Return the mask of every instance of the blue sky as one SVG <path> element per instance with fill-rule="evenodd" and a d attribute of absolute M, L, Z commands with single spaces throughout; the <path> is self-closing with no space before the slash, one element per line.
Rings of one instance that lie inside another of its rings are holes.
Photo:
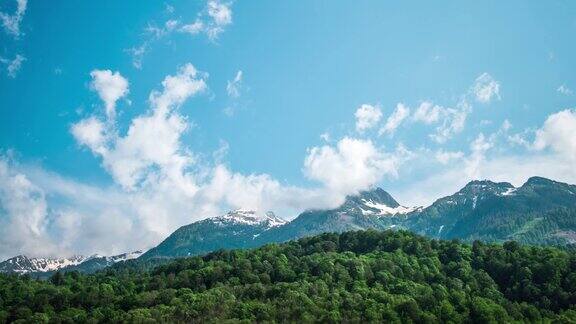
<path fill-rule="evenodd" d="M 114 253 L 150 247 L 179 226 L 235 208 L 271 210 L 288 219 L 304 209 L 336 206 L 347 195 L 375 186 L 381 186 L 405 205 L 424 205 L 455 191 L 469 180 L 486 178 L 521 185 L 530 175 L 541 175 L 572 183 L 576 182 L 576 113 L 573 109 L 576 89 L 576 5 L 571 1 L 486 1 L 479 3 L 443 2 L 325 1 L 258 2 L 254 1 L 177 1 L 132 3 L 113 1 L 86 2 L 3 0 L 0 4 L 0 208 L 0 220 L 6 232 L 0 240 L 0 257 L 18 254 Z"/>

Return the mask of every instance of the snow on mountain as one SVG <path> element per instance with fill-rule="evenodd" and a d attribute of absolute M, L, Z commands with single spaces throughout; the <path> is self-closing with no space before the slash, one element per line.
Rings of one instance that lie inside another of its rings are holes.
<path fill-rule="evenodd" d="M 55 271 L 70 266 L 78 265 L 90 258 L 82 256 L 75 256 L 68 258 L 29 258 L 23 255 L 19 255 L 0 263 L 0 272 L 13 272 L 22 274 L 32 272 L 46 272 Z"/>
<path fill-rule="evenodd" d="M 254 211 L 239 209 L 234 211 L 231 211 L 223 215 L 212 218 L 215 223 L 222 225 L 231 224 L 254 225 L 263 225 L 267 227 L 273 227 L 280 226 L 288 222 L 278 217 L 272 212 L 268 212 L 262 215 Z"/>
<path fill-rule="evenodd" d="M 141 251 L 133 251 L 135 252 L 124 253 L 119 255 L 111 256 L 106 257 L 108 261 L 112 261 L 114 263 L 121 262 L 129 260 L 138 258 L 139 256 L 143 254 L 143 252 Z"/>
<path fill-rule="evenodd" d="M 87 256 L 73 256 L 69 258 L 32 258 L 22 255 L 17 256 L 0 263 L 0 272 L 24 274 L 29 273 L 46 273 L 61 270 L 82 268 L 84 264 L 101 262 L 104 266 L 103 267 L 119 262 L 134 259 L 140 256 L 144 252 L 138 251 L 111 256 L 102 256 L 97 254 L 86 257 Z"/>
<path fill-rule="evenodd" d="M 385 204 L 381 203 L 375 202 L 371 200 L 362 199 L 363 204 L 370 209 L 364 209 L 360 207 L 361 210 L 364 215 L 369 215 L 373 214 L 381 216 L 387 216 L 401 214 L 407 214 L 420 209 L 422 207 L 408 207 L 399 205 L 395 207 L 391 207 Z"/>

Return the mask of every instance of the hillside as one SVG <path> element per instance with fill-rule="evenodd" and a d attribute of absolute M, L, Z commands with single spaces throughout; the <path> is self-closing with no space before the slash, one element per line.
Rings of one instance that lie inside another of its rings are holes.
<path fill-rule="evenodd" d="M 451 241 L 436 241 L 404 231 L 368 231 L 325 234 L 280 244 L 272 244 L 252 250 L 219 251 L 203 256 L 179 259 L 149 272 L 125 270 L 110 270 L 91 275 L 75 273 L 57 274 L 48 282 L 31 280 L 27 276 L 0 275 L 0 322 L 23 320 L 34 322 L 138 322 L 218 322 L 233 320 L 292 322 L 331 321 L 360 322 L 475 322 L 550 321 L 567 322 L 576 320 L 576 254 L 551 247 L 527 247 L 512 243 L 497 245 L 476 242 L 472 245 Z"/>

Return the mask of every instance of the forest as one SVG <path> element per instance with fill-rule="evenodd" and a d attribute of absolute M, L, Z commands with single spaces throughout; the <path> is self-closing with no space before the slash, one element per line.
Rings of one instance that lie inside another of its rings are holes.
<path fill-rule="evenodd" d="M 434 240 L 404 231 L 384 231 L 368 230 L 332 234 L 328 233 L 279 244 L 270 244 L 251 250 L 221 250 L 206 255 L 179 259 L 148 269 L 140 269 L 134 265 L 113 267 L 90 275 L 75 272 L 54 274 L 49 280 L 40 280 L 28 276 L 0 275 L 0 323 L 146 323 L 263 322 L 328 322 L 477 323 L 521 321 L 528 322 L 576 322 L 576 252 L 567 249 L 521 245 L 515 242 L 500 244 Z"/>

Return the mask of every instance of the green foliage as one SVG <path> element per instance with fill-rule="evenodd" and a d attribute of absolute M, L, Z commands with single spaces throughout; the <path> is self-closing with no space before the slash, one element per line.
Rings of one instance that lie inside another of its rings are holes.
<path fill-rule="evenodd" d="M 0 275 L 0 323 L 18 321 L 40 323 L 105 323 L 221 322 L 229 320 L 249 322 L 404 322 L 491 323 L 521 321 L 540 322 L 568 322 L 576 320 L 576 253 L 555 248 L 521 246 L 513 241 L 500 245 L 475 242 L 471 246 L 455 241 L 436 241 L 403 231 L 368 231 L 326 234 L 281 244 L 270 244 L 254 250 L 222 250 L 203 256 L 179 259 L 150 270 L 139 270 L 131 267 L 111 269 L 90 275 L 76 273 L 56 274 L 48 281 L 34 280 L 24 276 Z"/>

